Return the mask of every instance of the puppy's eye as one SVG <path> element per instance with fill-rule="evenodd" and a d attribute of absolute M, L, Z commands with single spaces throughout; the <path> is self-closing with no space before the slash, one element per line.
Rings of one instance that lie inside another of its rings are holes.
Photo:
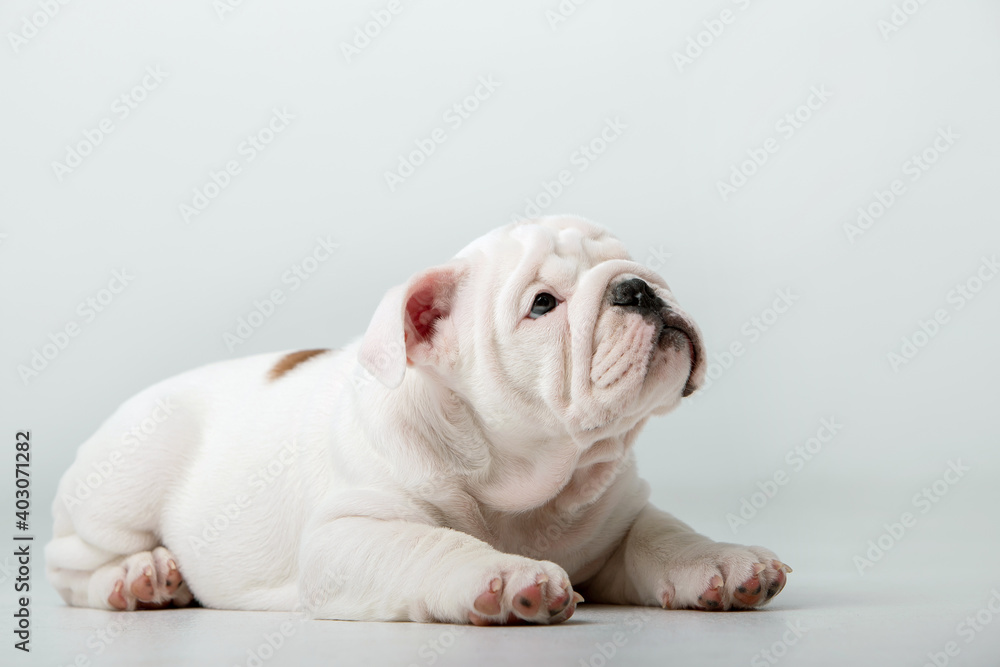
<path fill-rule="evenodd" d="M 557 299 L 552 295 L 548 293 L 540 293 L 535 298 L 530 312 L 528 316 L 532 319 L 536 319 L 546 314 L 558 305 Z"/>

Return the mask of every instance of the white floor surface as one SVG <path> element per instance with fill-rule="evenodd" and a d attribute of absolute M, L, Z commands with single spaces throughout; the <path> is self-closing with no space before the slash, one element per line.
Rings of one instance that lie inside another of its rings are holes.
<path fill-rule="evenodd" d="M 563 625 L 483 628 L 405 623 L 367 623 L 306 620 L 294 613 L 235 612 L 195 609 L 116 613 L 66 607 L 44 595 L 34 602 L 31 656 L 4 647 L 2 664 L 95 666 L 196 665 L 264 667 L 283 665 L 515 666 L 696 665 L 914 665 L 1000 666 L 1000 582 L 962 574 L 950 580 L 929 576 L 890 580 L 865 577 L 814 577 L 794 573 L 786 590 L 765 611 L 710 613 L 582 604 L 573 618 Z"/>

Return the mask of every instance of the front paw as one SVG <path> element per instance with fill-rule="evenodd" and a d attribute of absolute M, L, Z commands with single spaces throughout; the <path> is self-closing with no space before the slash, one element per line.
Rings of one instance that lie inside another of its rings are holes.
<path fill-rule="evenodd" d="M 657 599 L 665 609 L 694 609 L 715 611 L 758 608 L 770 601 L 782 590 L 786 582 L 786 574 L 793 570 L 777 559 L 771 551 L 763 548 L 720 543 L 689 546 L 671 559 L 658 586 Z"/>
<path fill-rule="evenodd" d="M 478 581 L 471 590 L 465 589 L 470 598 L 462 621 L 481 626 L 529 623 L 552 624 L 563 622 L 572 616 L 577 603 L 583 598 L 572 589 L 568 575 L 558 565 L 545 561 L 535 561 L 517 556 L 505 556 L 499 558 L 474 577 Z"/>

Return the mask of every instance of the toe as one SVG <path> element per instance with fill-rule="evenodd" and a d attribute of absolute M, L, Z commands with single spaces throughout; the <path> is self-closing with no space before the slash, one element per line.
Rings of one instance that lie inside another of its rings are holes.
<path fill-rule="evenodd" d="M 166 589 L 171 593 L 179 587 L 183 580 L 178 570 L 168 574 L 165 584 Z"/>
<path fill-rule="evenodd" d="M 499 577 L 494 579 L 490 582 L 489 589 L 477 597 L 474 604 L 474 608 L 478 614 L 489 616 L 498 615 L 501 611 L 500 595 L 502 594 L 502 581 Z"/>
<path fill-rule="evenodd" d="M 676 590 L 672 583 L 667 582 L 663 587 L 660 594 L 660 601 L 662 609 L 673 609 L 674 602 L 676 598 Z"/>
<path fill-rule="evenodd" d="M 568 595 L 563 604 L 561 609 L 556 610 L 550 608 L 549 613 L 549 617 L 544 622 L 548 624 L 558 624 L 564 622 L 573 616 L 575 611 L 576 605 L 584 601 L 583 597 L 578 592 L 572 591 L 571 586 L 567 585 L 566 591 Z"/>
<path fill-rule="evenodd" d="M 177 566 L 175 561 L 171 559 L 168 562 L 168 570 L 165 585 L 172 592 L 182 583 L 183 578 Z"/>
<path fill-rule="evenodd" d="M 550 616 L 555 616 L 562 612 L 570 603 L 572 596 L 570 585 L 568 585 L 551 597 L 547 606 Z"/>
<path fill-rule="evenodd" d="M 516 612 L 523 617 L 530 617 L 535 616 L 542 607 L 542 582 L 531 585 L 522 589 L 515 594 L 513 600 L 513 605 Z"/>
<path fill-rule="evenodd" d="M 776 571 L 776 576 L 769 586 L 766 595 L 766 599 L 769 600 L 777 595 L 784 587 L 787 580 L 786 573 L 791 572 L 791 568 L 777 560 L 773 560 L 772 565 Z"/>
<path fill-rule="evenodd" d="M 127 610 L 128 604 L 123 594 L 124 582 L 125 581 L 119 580 L 115 585 L 113 590 L 108 599 L 109 605 L 115 609 L 120 610 Z"/>
<path fill-rule="evenodd" d="M 724 581 L 721 575 L 714 575 L 710 581 L 708 587 L 698 598 L 698 604 L 700 608 L 708 610 L 722 610 L 722 589 Z"/>
<path fill-rule="evenodd" d="M 153 571 L 151 567 L 146 567 L 141 575 L 134 580 L 130 587 L 131 594 L 139 600 L 145 602 L 150 602 L 154 600 L 155 594 L 153 579 Z"/>
<path fill-rule="evenodd" d="M 750 607 L 758 603 L 762 598 L 764 592 L 763 585 L 760 575 L 766 569 L 765 565 L 759 563 L 754 566 L 754 572 L 752 576 L 739 585 L 733 593 L 733 597 L 744 606 Z"/>

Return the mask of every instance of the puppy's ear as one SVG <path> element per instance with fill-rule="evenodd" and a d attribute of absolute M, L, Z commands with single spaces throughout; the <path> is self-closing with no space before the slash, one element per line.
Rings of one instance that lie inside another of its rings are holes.
<path fill-rule="evenodd" d="M 394 388 L 401 384 L 408 364 L 432 363 L 441 357 L 437 348 L 441 343 L 442 325 L 450 315 L 455 292 L 466 268 L 465 262 L 454 262 L 449 264 L 432 268 L 415 275 L 404 285 L 392 288 L 381 301 L 362 340 L 358 355 L 359 361 L 364 368 L 387 387 Z"/>

